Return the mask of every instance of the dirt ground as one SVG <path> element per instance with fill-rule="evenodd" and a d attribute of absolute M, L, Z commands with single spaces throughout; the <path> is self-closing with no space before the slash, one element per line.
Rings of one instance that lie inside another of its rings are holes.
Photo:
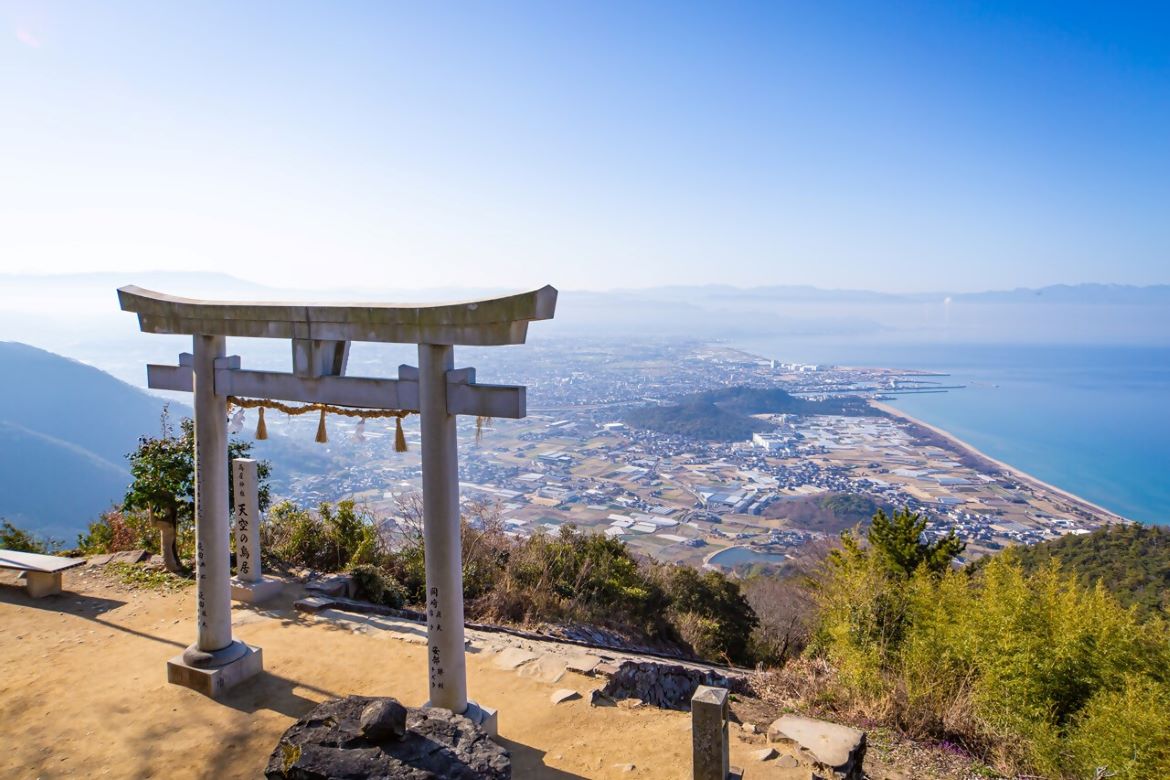
<path fill-rule="evenodd" d="M 410 706 L 426 700 L 424 646 L 353 632 L 327 622 L 306 618 L 290 608 L 300 587 L 290 583 L 273 608 L 235 607 L 235 636 L 263 649 L 264 673 L 216 701 L 166 682 L 165 662 L 195 639 L 193 589 L 172 593 L 131 589 L 109 581 L 94 568 L 66 572 L 66 594 L 30 600 L 9 571 L 0 575 L 0 703 L 4 748 L 0 756 L 0 778 L 104 777 L 120 778 L 258 778 L 284 729 L 323 699 L 353 694 L 394 696 Z M 471 698 L 499 709 L 500 742 L 511 751 L 515 778 L 685 778 L 690 776 L 690 714 L 648 708 L 590 707 L 587 694 L 599 681 L 571 673 L 553 685 L 499 668 L 473 647 L 467 661 Z M 786 769 L 756 761 L 749 753 L 763 747 L 732 736 L 732 763 L 747 768 L 750 779 L 808 780 L 808 768 Z M 587 699 L 552 705 L 551 691 L 568 687 L 584 693 Z"/>

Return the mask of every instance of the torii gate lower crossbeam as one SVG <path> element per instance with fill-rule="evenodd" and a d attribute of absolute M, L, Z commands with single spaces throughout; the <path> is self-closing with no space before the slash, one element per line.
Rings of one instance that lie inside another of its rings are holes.
<path fill-rule="evenodd" d="M 454 369 L 455 344 L 487 345 L 524 343 L 529 321 L 553 318 L 557 291 L 550 287 L 506 298 L 431 306 L 274 304 L 192 301 L 131 287 L 118 290 L 123 310 L 136 312 L 144 332 L 191 334 L 194 352 L 181 355 L 177 366 L 147 366 L 150 388 L 193 391 L 195 403 L 197 638 L 193 646 L 168 664 L 168 679 L 214 696 L 261 670 L 261 652 L 232 638 L 230 614 L 227 465 L 227 399 L 229 395 L 368 408 L 390 408 L 419 412 L 422 438 L 424 539 L 426 557 L 429 704 L 472 716 L 494 732 L 494 712 L 475 706 L 467 699 L 456 427 L 458 413 L 516 419 L 526 415 L 525 388 L 476 384 L 474 369 Z M 345 376 L 350 340 L 418 343 L 419 367 L 400 366 L 398 380 Z M 291 338 L 293 374 L 243 370 L 239 357 L 226 356 L 226 336 Z"/>

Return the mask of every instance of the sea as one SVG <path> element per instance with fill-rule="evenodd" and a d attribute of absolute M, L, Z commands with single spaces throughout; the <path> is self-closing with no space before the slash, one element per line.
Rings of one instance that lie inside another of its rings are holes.
<path fill-rule="evenodd" d="M 926 370 L 949 375 L 939 381 L 964 387 L 943 393 L 895 396 L 892 404 L 913 416 L 949 432 L 988 455 L 1130 519 L 1149 524 L 1170 524 L 1170 347 L 1118 346 L 935 344 L 874 345 L 781 343 L 772 339 L 753 339 L 732 345 L 757 355 L 784 361 Z"/>

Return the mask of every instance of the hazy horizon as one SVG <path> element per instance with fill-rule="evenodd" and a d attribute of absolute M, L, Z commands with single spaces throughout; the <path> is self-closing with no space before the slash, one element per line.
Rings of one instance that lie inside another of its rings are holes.
<path fill-rule="evenodd" d="M 679 290 L 752 292 L 774 290 L 806 290 L 829 294 L 867 294 L 891 297 L 910 297 L 921 299 L 932 296 L 996 294 L 1031 292 L 1053 289 L 1077 289 L 1087 291 L 1125 290 L 1162 292 L 1170 289 L 1170 283 L 1133 284 L 1100 280 L 1078 282 L 1055 281 L 1041 286 L 1002 286 L 986 285 L 969 289 L 943 288 L 918 291 L 898 288 L 832 287 L 813 284 L 783 283 L 761 284 L 738 284 L 716 281 L 682 284 L 662 282 L 656 284 L 628 285 L 617 284 L 607 287 L 563 287 L 553 284 L 559 291 L 608 294 Z M 83 279 L 101 277 L 118 277 L 126 279 L 126 284 L 134 284 L 136 278 L 185 277 L 194 280 L 216 280 L 230 282 L 241 290 L 299 291 L 312 289 L 327 292 L 351 290 L 345 284 L 323 285 L 306 288 L 279 284 L 261 279 L 251 279 L 230 271 L 210 271 L 181 268 L 144 268 L 123 270 L 53 271 L 7 271 L 0 268 L 0 278 L 58 280 Z M 362 288 L 374 292 L 416 291 L 422 293 L 433 291 L 464 291 L 490 293 L 518 290 L 522 287 L 503 285 L 491 287 L 446 284 L 421 286 L 401 285 Z M 170 294 L 183 295 L 183 290 L 166 290 Z"/>

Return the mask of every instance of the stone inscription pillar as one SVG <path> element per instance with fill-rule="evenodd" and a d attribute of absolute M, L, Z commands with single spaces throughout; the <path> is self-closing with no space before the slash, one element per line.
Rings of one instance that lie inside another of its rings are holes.
<path fill-rule="evenodd" d="M 221 336 L 194 335 L 193 380 L 195 418 L 195 482 L 197 637 L 195 648 L 203 653 L 213 653 L 232 645 L 231 614 L 227 442 L 227 397 L 215 394 L 214 377 L 216 359 L 225 357 L 226 339 Z"/>
<path fill-rule="evenodd" d="M 460 517 L 457 454 L 456 419 L 447 409 L 447 372 L 453 368 L 453 346 L 419 344 L 419 390 L 424 530 L 428 631 L 428 666 L 430 705 L 445 708 L 462 715 L 468 708 L 464 640 Z"/>
<path fill-rule="evenodd" d="M 693 780 L 725 780 L 729 777 L 728 690 L 709 686 L 698 686 L 691 700 L 692 716 Z"/>
<path fill-rule="evenodd" d="M 256 583 L 262 580 L 259 537 L 260 522 L 258 476 L 257 461 L 249 458 L 238 458 L 233 461 L 234 502 L 236 526 L 236 564 L 237 579 L 244 583 Z"/>

